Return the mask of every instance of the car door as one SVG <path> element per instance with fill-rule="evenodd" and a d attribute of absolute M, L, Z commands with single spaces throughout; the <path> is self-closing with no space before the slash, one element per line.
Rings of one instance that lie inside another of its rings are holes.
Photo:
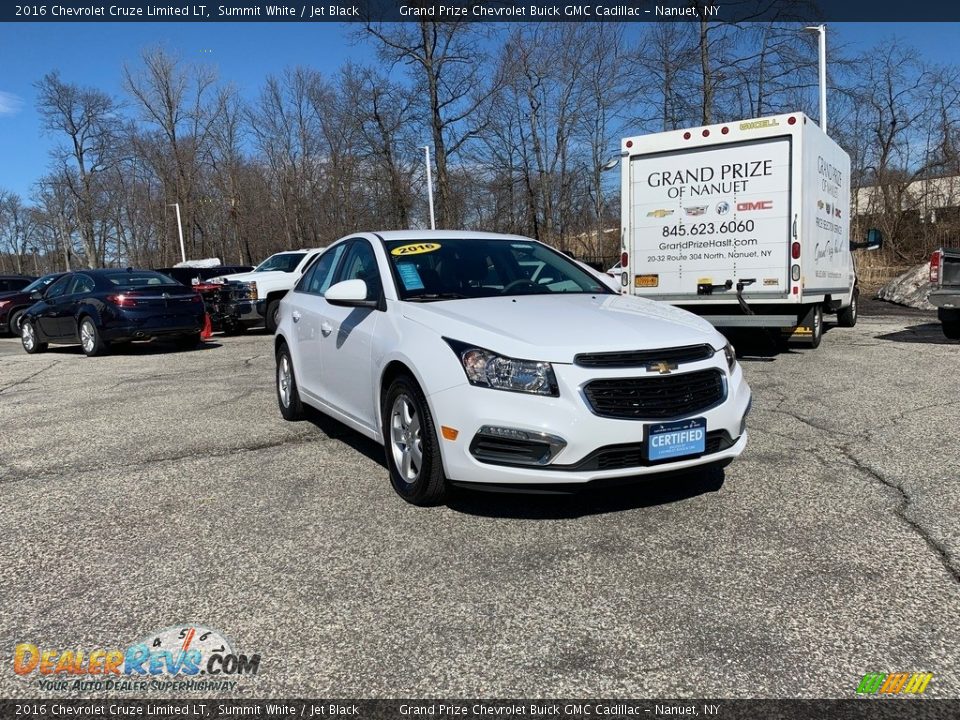
<path fill-rule="evenodd" d="M 333 305 L 323 299 L 320 317 L 320 349 L 324 368 L 320 376 L 320 393 L 330 405 L 362 425 L 375 430 L 375 392 L 372 386 L 371 355 L 373 339 L 380 311 L 373 308 L 345 307 Z M 363 279 L 368 285 L 367 299 L 379 299 L 382 294 L 382 277 L 372 245 L 367 239 L 354 239 L 347 247 L 336 271 L 333 284 L 352 279 Z"/>
<path fill-rule="evenodd" d="M 44 293 L 37 317 L 37 322 L 41 333 L 46 339 L 59 341 L 62 337 L 58 316 L 62 309 L 63 298 L 68 287 L 73 281 L 74 274 L 70 273 L 63 276 L 50 285 Z"/>
<path fill-rule="evenodd" d="M 78 273 L 73 275 L 72 279 L 58 300 L 53 311 L 54 324 L 60 338 L 78 338 L 78 329 L 77 316 L 80 303 L 87 299 L 88 295 L 95 287 L 92 279 L 85 275 Z"/>
<path fill-rule="evenodd" d="M 291 320 L 291 352 L 298 386 L 305 397 L 322 401 L 319 379 L 323 368 L 320 343 L 321 335 L 320 330 L 321 318 L 326 302 L 322 295 L 331 284 L 338 263 L 346 247 L 346 243 L 339 243 L 322 254 L 308 270 L 285 300 L 285 306 L 289 309 Z"/>

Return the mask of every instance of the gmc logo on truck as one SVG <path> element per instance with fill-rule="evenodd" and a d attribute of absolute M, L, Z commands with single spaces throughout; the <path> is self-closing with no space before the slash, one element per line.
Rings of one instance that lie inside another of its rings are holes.
<path fill-rule="evenodd" d="M 748 211 L 765 210 L 772 209 L 773 205 L 772 201 L 748 201 L 746 202 L 738 202 L 736 208 L 738 212 Z"/>

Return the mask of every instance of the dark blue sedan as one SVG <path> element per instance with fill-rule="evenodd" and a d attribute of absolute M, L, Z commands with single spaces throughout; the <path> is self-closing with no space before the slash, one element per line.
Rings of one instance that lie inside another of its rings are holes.
<path fill-rule="evenodd" d="M 30 354 L 44 351 L 48 344 L 80 344 L 86 356 L 105 354 L 112 343 L 159 338 L 172 339 L 182 349 L 194 348 L 199 342 L 205 315 L 204 301 L 197 293 L 163 274 L 148 270 L 125 269 L 70 271 L 31 298 L 37 301 L 25 311 L 20 322 L 21 339 L 24 349 Z"/>

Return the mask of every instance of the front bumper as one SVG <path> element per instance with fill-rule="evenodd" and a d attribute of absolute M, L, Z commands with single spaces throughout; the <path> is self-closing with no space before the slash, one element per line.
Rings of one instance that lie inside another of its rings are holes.
<path fill-rule="evenodd" d="M 592 412 L 583 396 L 582 387 L 592 379 L 635 376 L 636 372 L 621 369 L 603 370 L 566 365 L 554 365 L 560 389 L 560 397 L 544 397 L 474 387 L 467 383 L 430 395 L 429 400 L 436 424 L 458 430 L 456 440 L 446 440 L 438 429 L 445 472 L 452 482 L 489 484 L 548 485 L 568 485 L 671 472 L 734 459 L 742 453 L 747 443 L 746 416 L 750 408 L 751 393 L 738 363 L 730 375 L 724 365 L 711 360 L 683 367 L 685 372 L 714 367 L 721 368 L 726 375 L 726 393 L 723 403 L 670 421 L 700 416 L 706 420 L 707 448 L 705 454 L 651 463 L 645 459 L 644 441 L 649 427 L 664 422 L 601 417 Z M 544 464 L 532 465 L 482 461 L 475 456 L 477 433 L 485 426 L 508 428 L 561 440 L 566 444 Z"/>

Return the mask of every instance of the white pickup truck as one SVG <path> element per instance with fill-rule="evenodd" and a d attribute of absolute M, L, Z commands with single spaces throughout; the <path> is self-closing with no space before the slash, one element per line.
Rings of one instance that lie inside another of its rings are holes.
<path fill-rule="evenodd" d="M 227 275 L 211 280 L 215 282 L 221 282 L 225 285 L 221 295 L 224 331 L 228 333 L 239 332 L 248 328 L 263 325 L 270 334 L 276 330 L 280 301 L 295 285 L 311 262 L 325 248 L 312 248 L 275 253 L 249 272 Z"/>

